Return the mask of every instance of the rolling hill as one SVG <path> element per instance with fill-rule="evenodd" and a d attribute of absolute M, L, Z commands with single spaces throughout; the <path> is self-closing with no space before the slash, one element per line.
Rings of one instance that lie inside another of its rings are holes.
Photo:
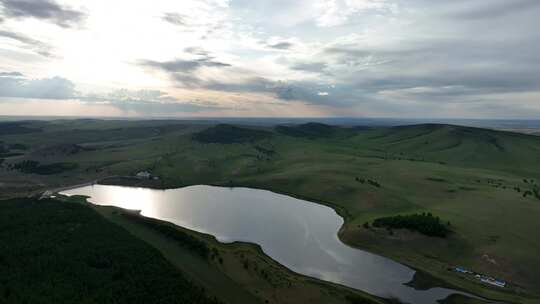
<path fill-rule="evenodd" d="M 539 230 L 540 200 L 534 195 L 540 188 L 540 137 L 509 132 L 452 125 L 426 124 L 393 127 L 347 128 L 313 123 L 272 127 L 261 127 L 182 123 L 155 121 L 136 122 L 130 121 L 95 121 L 86 122 L 72 121 L 25 123 L 24 128 L 41 129 L 39 133 L 0 134 L 3 145 L 22 143 L 29 149 L 17 151 L 20 155 L 5 158 L 0 169 L 0 183 L 3 187 L 2 197 L 23 196 L 52 188 L 98 180 L 112 176 L 133 176 L 137 171 L 146 170 L 159 177 L 159 187 L 172 188 L 197 184 L 232 185 L 261 188 L 302 198 L 330 206 L 345 218 L 345 223 L 339 236 L 345 243 L 383 255 L 422 270 L 454 286 L 491 298 L 520 303 L 534 303 L 538 294 L 540 244 L 533 232 Z M 445 222 L 451 222 L 452 234 L 446 239 L 435 239 L 405 231 L 395 231 L 391 236 L 385 230 L 365 229 L 364 224 L 379 218 L 420 213 L 435 213 Z M 77 163 L 77 167 L 72 170 L 45 176 L 8 169 L 11 165 L 23 161 L 41 160 L 38 154 L 64 145 L 86 147 L 74 153 L 55 153 L 54 162 Z M 446 269 L 456 265 L 505 279 L 513 286 L 509 291 L 494 289 L 461 278 Z"/>

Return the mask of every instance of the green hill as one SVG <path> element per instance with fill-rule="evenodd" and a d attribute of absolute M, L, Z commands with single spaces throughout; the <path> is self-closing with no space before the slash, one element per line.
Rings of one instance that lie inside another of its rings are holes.
<path fill-rule="evenodd" d="M 540 137 L 532 135 L 521 134 L 502 131 L 450 125 L 424 124 L 420 125 L 404 126 L 364 131 L 362 139 L 370 146 L 388 153 L 393 157 L 400 157 L 404 159 L 411 159 L 470 166 L 474 167 L 506 169 L 511 171 L 536 172 L 535 164 L 540 163 Z"/>
<path fill-rule="evenodd" d="M 27 123 L 21 122 L 0 122 L 0 135 L 22 134 L 37 132 L 38 132 L 42 131 L 38 128 L 32 128 L 26 127 Z"/>
<path fill-rule="evenodd" d="M 245 128 L 224 124 L 220 124 L 195 133 L 192 137 L 193 140 L 204 143 L 218 143 L 222 144 L 243 143 L 252 142 L 268 138 L 273 134 L 267 131 Z"/>
<path fill-rule="evenodd" d="M 342 138 L 349 137 L 355 134 L 355 130 L 347 128 L 345 128 L 318 123 L 308 123 L 294 126 L 278 126 L 275 128 L 277 132 L 288 136 L 306 138 L 310 139 L 325 138 Z"/>

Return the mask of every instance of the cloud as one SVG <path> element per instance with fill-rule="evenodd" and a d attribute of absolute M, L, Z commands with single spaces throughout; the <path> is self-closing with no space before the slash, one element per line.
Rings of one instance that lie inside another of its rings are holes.
<path fill-rule="evenodd" d="M 17 19 L 29 18 L 33 18 L 51 22 L 61 27 L 66 28 L 77 26 L 86 18 L 86 14 L 82 12 L 66 7 L 61 6 L 53 0 L 1 0 L 0 3 L 2 4 L 4 13 L 5 16 Z"/>
<path fill-rule="evenodd" d="M 458 12 L 451 14 L 451 16 L 459 19 L 472 20 L 481 20 L 504 17 L 512 14 L 525 12 L 528 10 L 538 8 L 540 7 L 540 2 L 536 0 L 515 0 L 513 1 L 499 0 L 484 3 L 483 5 L 468 5 L 460 9 Z"/>
<path fill-rule="evenodd" d="M 316 19 L 316 24 L 321 27 L 331 27 L 344 25 L 350 21 L 353 17 L 363 13 L 374 12 L 378 14 L 389 13 L 394 13 L 397 9 L 397 5 L 386 0 L 328 0 L 319 2 L 317 6 L 319 10 L 319 14 Z"/>
<path fill-rule="evenodd" d="M 64 78 L 58 77 L 38 79 L 29 79 L 21 78 L 20 75 L 14 75 L 10 76 L 6 76 L 0 77 L 0 97 L 32 98 L 41 99 L 68 99 L 76 97 L 77 94 L 74 83 Z"/>
<path fill-rule="evenodd" d="M 196 83 L 196 87 L 215 91 L 245 93 L 259 93 L 268 94 L 282 101 L 300 101 L 305 103 L 321 105 L 331 105 L 335 103 L 327 96 L 331 94 L 327 90 L 334 90 L 333 85 L 329 85 L 306 81 L 277 81 L 261 77 L 247 77 L 238 81 L 212 80 L 201 80 Z M 328 94 L 318 94 L 325 91 Z"/>
<path fill-rule="evenodd" d="M 164 114 L 171 115 L 181 113 L 192 113 L 213 111 L 222 110 L 226 108 L 200 105 L 192 103 L 159 103 L 148 101 L 134 101 L 116 102 L 112 102 L 111 105 L 121 110 L 126 111 L 133 111 L 145 115 L 149 115 Z"/>
<path fill-rule="evenodd" d="M 162 16 L 162 20 L 163 20 L 173 25 L 178 26 L 183 26 L 187 25 L 186 17 L 185 16 L 178 13 L 174 13 L 168 12 L 170 13 L 166 13 Z"/>
<path fill-rule="evenodd" d="M 226 108 L 216 103 L 206 102 L 181 101 L 160 90 L 139 90 L 117 89 L 105 94 L 90 94 L 80 97 L 81 100 L 92 103 L 107 104 L 123 111 L 133 111 L 142 114 L 150 115 L 161 114 L 188 113 L 194 113 L 198 112 L 222 110 Z"/>
<path fill-rule="evenodd" d="M 336 89 L 335 85 L 320 83 L 309 81 L 276 81 L 261 77 L 250 77 L 238 82 L 211 81 L 199 83 L 199 86 L 207 89 L 228 92 L 239 92 L 264 93 L 269 94 L 282 101 L 300 101 L 306 103 L 320 105 L 333 105 L 346 104 L 350 105 L 351 99 L 356 95 L 351 89 L 344 94 L 339 94 L 340 91 Z M 329 99 L 330 94 L 342 99 L 340 100 Z"/>
<path fill-rule="evenodd" d="M 188 48 L 184 51 L 191 54 L 197 55 L 197 58 L 191 59 L 178 59 L 167 61 L 141 60 L 137 62 L 140 66 L 164 72 L 170 76 L 176 83 L 186 87 L 196 87 L 203 81 L 196 72 L 203 68 L 222 68 L 231 67 L 231 64 L 215 61 L 209 54 L 209 53 L 199 48 Z"/>
<path fill-rule="evenodd" d="M 18 72 L 0 72 L 0 77 L 12 77 L 16 78 L 17 77 L 24 77 L 24 75 L 22 73 Z"/>
<path fill-rule="evenodd" d="M 184 53 L 185 51 L 186 53 L 198 56 L 201 56 L 205 58 L 211 58 L 210 53 L 202 48 L 200 47 L 188 47 L 184 49 Z"/>
<path fill-rule="evenodd" d="M 279 36 L 273 36 L 266 39 L 259 40 L 258 44 L 263 48 L 259 50 L 270 51 L 282 51 L 293 52 L 297 49 L 302 47 L 302 43 L 298 38 L 294 37 L 287 37 L 287 38 Z"/>
<path fill-rule="evenodd" d="M 164 71 L 172 73 L 184 73 L 191 72 L 203 66 L 204 62 L 200 62 L 199 60 L 187 60 L 178 59 L 169 61 L 164 61 L 142 60 L 138 63 L 143 66 L 153 68 Z"/>
<path fill-rule="evenodd" d="M 340 109 L 369 108 L 380 112 L 399 113 L 401 107 L 410 112 L 425 113 L 454 104 L 472 104 L 496 94 L 522 93 L 531 94 L 540 90 L 540 57 L 540 35 L 529 30 L 534 27 L 535 18 L 521 18 L 526 11 L 537 6 L 529 0 L 519 0 L 513 6 L 501 0 L 494 0 L 493 7 L 481 2 L 460 0 L 444 3 L 435 3 L 424 0 L 398 1 L 338 0 L 324 2 L 329 5 L 334 5 L 337 10 L 329 9 L 327 14 L 313 14 L 301 23 L 293 22 L 295 37 L 290 39 L 279 36 L 280 25 L 262 23 L 272 35 L 254 41 L 260 48 L 234 50 L 242 59 L 228 70 L 229 78 L 200 73 L 203 68 L 209 66 L 192 59 L 151 63 L 153 68 L 167 73 L 179 85 L 216 91 L 244 93 L 263 93 L 283 101 L 298 101 L 313 105 L 323 105 Z M 245 10 L 247 15 L 256 10 L 271 16 L 287 12 L 276 3 L 247 2 L 237 10 Z M 376 23 L 368 22 L 362 23 L 365 29 L 360 28 L 353 17 L 361 14 L 373 19 L 380 18 Z M 194 48 L 187 53 L 204 58 L 210 55 L 201 48 Z M 287 50 L 287 58 L 268 50 Z M 504 17 L 514 21 L 511 25 L 494 19 Z M 469 31 L 474 21 L 478 33 L 474 35 Z M 306 1 L 298 1 L 292 7 L 307 5 Z M 282 68 L 285 72 L 280 75 L 275 71 Z M 456 14 L 469 11 L 469 16 Z M 211 62 L 223 62 L 212 57 Z M 264 58 L 258 61 L 251 58 Z M 272 59 L 272 65 L 266 63 Z"/>
<path fill-rule="evenodd" d="M 178 60 L 166 61 L 161 62 L 159 61 L 145 60 L 139 61 L 139 65 L 149 68 L 164 72 L 178 84 L 185 87 L 197 87 L 203 81 L 196 73 L 196 71 L 204 67 L 217 68 L 232 66 L 225 63 L 209 60 L 211 59 L 204 59 L 188 60 L 176 59 Z"/>
<path fill-rule="evenodd" d="M 274 49 L 285 50 L 292 48 L 294 45 L 292 43 L 288 42 L 277 42 L 279 43 L 269 44 L 267 46 Z"/>
<path fill-rule="evenodd" d="M 174 26 L 174 30 L 175 34 L 179 34 L 192 35 L 201 40 L 205 40 L 211 38 L 221 38 L 232 33 L 231 31 L 232 22 L 228 18 L 228 12 L 229 0 L 200 0 L 196 1 L 184 1 L 165 5 L 164 11 L 162 10 L 157 13 L 160 17 L 160 21 L 168 24 Z"/>
<path fill-rule="evenodd" d="M 5 38 L 13 40 L 18 42 L 24 46 L 24 47 L 32 49 L 36 53 L 45 57 L 55 57 L 52 53 L 52 47 L 45 43 L 27 36 L 19 33 L 4 30 L 0 30 L 0 38 Z"/>
<path fill-rule="evenodd" d="M 257 24 L 267 24 L 271 26 L 288 28 L 305 26 L 307 24 L 319 27 L 326 28 L 345 25 L 355 19 L 362 14 L 373 13 L 382 14 L 392 12 L 397 9 L 397 5 L 390 0 L 298 0 L 294 1 L 286 0 L 260 0 L 256 1 L 244 0 L 236 0 L 231 2 L 231 6 L 242 19 Z"/>
<path fill-rule="evenodd" d="M 301 71 L 316 73 L 322 73 L 328 65 L 326 63 L 322 62 L 306 62 L 302 63 L 297 63 L 290 66 L 291 69 Z"/>
<path fill-rule="evenodd" d="M 14 72 L 0 73 L 0 98 L 1 102 L 11 101 L 14 102 L 23 102 L 26 100 L 44 100 L 53 100 L 59 102 L 59 100 L 69 100 L 78 101 L 88 105 L 110 106 L 125 112 L 133 112 L 143 115 L 168 115 L 216 111 L 228 109 L 218 103 L 198 100 L 192 101 L 182 101 L 159 90 L 139 90 L 117 89 L 104 94 L 99 94 L 93 93 L 85 94 L 75 91 L 73 83 L 66 79 L 58 77 L 45 79 L 25 80 L 18 79 L 20 73 Z"/>
<path fill-rule="evenodd" d="M 335 89 L 335 86 L 327 84 L 305 81 L 297 81 L 293 82 L 282 83 L 275 92 L 277 98 L 289 101 L 295 100 L 318 105 L 331 105 L 339 107 L 341 105 L 349 103 L 349 106 L 351 101 L 348 96 L 339 93 L 341 92 Z M 345 93 L 347 94 L 352 93 L 351 96 L 356 99 L 359 96 L 351 91 Z M 337 97 L 337 100 L 333 99 Z"/>
<path fill-rule="evenodd" d="M 166 102 L 175 101 L 176 99 L 170 96 L 166 93 L 162 91 L 158 90 L 137 90 L 117 89 L 107 94 L 106 98 L 117 101 L 145 101 L 162 102 Z"/>
<path fill-rule="evenodd" d="M 142 60 L 138 62 L 138 64 L 144 66 L 153 68 L 165 71 L 171 73 L 183 73 L 192 72 L 200 68 L 205 67 L 230 67 L 230 64 L 217 61 L 214 61 L 211 57 L 205 56 L 206 57 L 191 60 L 177 59 L 169 61 L 164 61 Z"/>

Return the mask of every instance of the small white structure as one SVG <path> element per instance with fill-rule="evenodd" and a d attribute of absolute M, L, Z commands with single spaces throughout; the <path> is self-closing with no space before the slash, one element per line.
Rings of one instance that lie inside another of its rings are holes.
<path fill-rule="evenodd" d="M 471 274 L 474 273 L 462 267 L 455 267 L 454 269 L 456 272 L 468 274 Z"/>
<path fill-rule="evenodd" d="M 468 270 L 462 267 L 454 267 L 454 271 L 460 273 L 473 275 L 474 277 L 484 283 L 489 284 L 495 286 L 501 287 L 503 288 L 507 286 L 507 282 L 505 282 L 505 281 L 488 276 Z"/>
<path fill-rule="evenodd" d="M 52 191 L 48 190 L 43 193 L 42 194 L 39 199 L 41 199 L 39 200 L 47 198 L 52 197 L 50 196 L 54 193 Z"/>
<path fill-rule="evenodd" d="M 489 277 L 482 277 L 481 280 L 483 282 L 492 285 L 500 287 L 504 287 L 506 286 L 506 282 Z"/>
<path fill-rule="evenodd" d="M 150 179 L 151 177 L 151 173 L 147 171 L 141 171 L 136 174 L 136 177 L 142 179 Z"/>

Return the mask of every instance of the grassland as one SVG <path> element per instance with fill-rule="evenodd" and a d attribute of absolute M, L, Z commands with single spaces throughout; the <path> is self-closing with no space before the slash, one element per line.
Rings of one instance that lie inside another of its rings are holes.
<path fill-rule="evenodd" d="M 540 200 L 533 194 L 540 182 L 540 138 L 535 136 L 491 130 L 444 125 L 422 125 L 388 128 L 358 128 L 344 129 L 314 124 L 287 128 L 256 128 L 256 134 L 272 135 L 251 137 L 249 131 L 241 130 L 244 140 L 218 142 L 207 136 L 202 142 L 195 134 L 212 126 L 174 121 L 76 121 L 30 122 L 10 127 L 12 131 L 0 134 L 0 140 L 7 144 L 21 143 L 28 147 L 23 155 L 5 158 L 0 174 L 1 197 L 25 195 L 52 188 L 115 176 L 114 183 L 133 183 L 121 177 L 132 175 L 141 170 L 148 170 L 161 178 L 148 186 L 168 188 L 197 184 L 239 185 L 266 189 L 307 199 L 334 207 L 346 220 L 339 237 L 348 244 L 387 256 L 421 270 L 451 285 L 486 297 L 518 303 L 533 303 L 538 302 L 540 274 L 540 242 L 535 232 L 540 230 Z M 384 230 L 363 228 L 363 223 L 382 217 L 420 213 L 429 212 L 452 224 L 452 234 L 445 239 L 429 237 L 405 230 L 393 231 L 392 236 Z M 25 160 L 33 160 L 45 165 L 64 162 L 79 164 L 74 170 L 46 176 L 7 169 L 10 165 Z M 457 265 L 507 280 L 511 287 L 506 289 L 490 287 L 448 271 L 448 267 Z M 60 146 L 75 145 L 85 148 L 73 153 L 66 153 Z M 378 187 L 360 180 L 377 181 Z M 531 195 L 523 196 L 524 191 L 530 191 Z"/>

